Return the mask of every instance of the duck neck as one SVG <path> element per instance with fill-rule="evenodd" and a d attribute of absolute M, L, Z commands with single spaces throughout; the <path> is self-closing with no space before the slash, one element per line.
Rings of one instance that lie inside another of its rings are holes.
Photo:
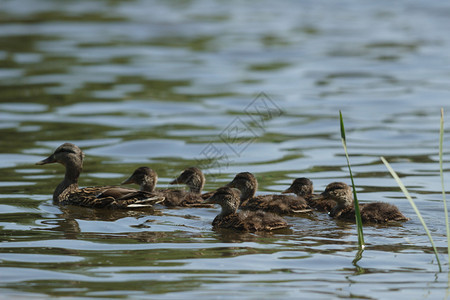
<path fill-rule="evenodd" d="M 311 197 L 312 193 L 313 195 L 313 190 L 311 188 L 307 187 L 303 187 L 301 188 L 295 192 L 296 195 L 300 197 L 307 198 L 307 197 Z"/>
<path fill-rule="evenodd" d="M 145 178 L 144 182 L 141 183 L 140 188 L 141 191 L 152 192 L 154 191 L 157 183 L 158 178 L 151 179 L 147 177 L 148 178 Z"/>
<path fill-rule="evenodd" d="M 140 191 L 151 192 L 153 192 L 155 188 L 156 187 L 152 184 L 146 183 L 140 185 Z"/>
<path fill-rule="evenodd" d="M 69 192 L 73 191 L 78 189 L 78 179 L 82 169 L 82 166 L 71 161 L 71 162 L 66 163 L 65 167 L 66 169 L 65 176 L 63 180 L 56 188 L 53 195 L 53 200 L 58 203 L 63 201 Z"/>
<path fill-rule="evenodd" d="M 204 186 L 204 178 L 202 178 L 199 176 L 194 176 L 193 174 L 193 177 L 187 185 L 191 193 L 199 194 L 201 193 Z"/>
<path fill-rule="evenodd" d="M 240 196 L 241 201 L 244 201 L 254 197 L 257 189 L 257 187 L 253 186 L 247 186 L 241 190 L 241 198 Z"/>
<path fill-rule="evenodd" d="M 202 187 L 201 186 L 193 185 L 188 185 L 190 192 L 193 193 L 200 194 L 202 190 Z"/>
<path fill-rule="evenodd" d="M 221 217 L 226 216 L 231 214 L 235 214 L 237 210 L 236 204 L 235 206 L 234 203 L 227 202 L 222 205 L 222 209 L 220 215 Z"/>

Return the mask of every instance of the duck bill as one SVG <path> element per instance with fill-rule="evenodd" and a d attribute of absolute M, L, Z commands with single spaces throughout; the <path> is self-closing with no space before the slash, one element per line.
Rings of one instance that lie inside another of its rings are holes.
<path fill-rule="evenodd" d="M 282 194 L 293 193 L 294 193 L 291 188 L 290 186 L 289 188 L 281 192 Z"/>
<path fill-rule="evenodd" d="M 229 183 L 224 186 L 226 187 L 235 188 L 235 185 L 233 181 L 229 182 Z"/>
<path fill-rule="evenodd" d="M 181 183 L 178 179 L 177 177 L 176 179 L 175 179 L 168 184 L 172 185 L 179 184 Z"/>
<path fill-rule="evenodd" d="M 314 194 L 311 196 L 311 200 L 322 200 L 327 199 L 327 196 L 322 193 L 323 194 L 319 194 L 315 195 Z"/>
<path fill-rule="evenodd" d="M 121 185 L 131 184 L 135 183 L 133 176 L 130 176 L 130 177 L 122 182 L 121 181 Z"/>
<path fill-rule="evenodd" d="M 214 204 L 216 203 L 215 200 L 214 195 L 210 197 L 205 200 L 204 203 L 210 204 Z"/>
<path fill-rule="evenodd" d="M 53 155 L 50 155 L 49 157 L 45 159 L 35 163 L 37 164 L 35 165 L 43 165 L 52 163 L 56 163 L 56 161 Z"/>

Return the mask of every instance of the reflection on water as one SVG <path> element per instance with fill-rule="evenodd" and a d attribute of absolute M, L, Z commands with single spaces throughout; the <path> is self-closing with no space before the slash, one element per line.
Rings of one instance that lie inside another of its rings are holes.
<path fill-rule="evenodd" d="M 439 108 L 449 109 L 449 4 L 414 1 L 378 2 L 284 1 L 280 2 L 162 1 L 106 1 L 4 0 L 0 5 L 0 159 L 1 293 L 6 296 L 25 297 L 71 296 L 143 298 L 151 294 L 161 298 L 253 298 L 298 297 L 299 292 L 307 298 L 388 298 L 446 297 L 447 274 L 439 274 L 427 237 L 412 210 L 378 158 L 385 155 L 417 201 L 444 261 L 446 247 L 438 163 Z M 206 190 L 213 190 L 245 170 L 257 175 L 261 193 L 278 192 L 287 188 L 295 177 L 310 177 L 319 193 L 330 181 L 349 181 L 339 133 L 338 110 L 344 112 L 349 150 L 361 201 L 392 201 L 412 220 L 398 226 L 365 226 L 367 247 L 359 261 L 355 262 L 357 241 L 355 225 L 335 221 L 320 213 L 285 217 L 291 226 L 288 231 L 261 235 L 211 231 L 211 222 L 220 209 L 197 208 L 169 209 L 159 205 L 152 210 L 128 211 L 108 211 L 52 205 L 51 194 L 63 175 L 62 166 L 41 167 L 33 166 L 63 142 L 74 142 L 87 153 L 80 185 L 118 184 L 138 166 L 149 165 L 159 173 L 159 187 L 165 187 L 184 167 L 200 165 L 207 176 Z"/>

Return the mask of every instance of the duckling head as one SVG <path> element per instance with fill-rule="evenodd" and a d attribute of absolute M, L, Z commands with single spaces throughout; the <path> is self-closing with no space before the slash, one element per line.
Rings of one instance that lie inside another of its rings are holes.
<path fill-rule="evenodd" d="M 197 193 L 201 193 L 205 183 L 205 177 L 202 171 L 198 168 L 194 167 L 190 167 L 190 168 L 185 169 L 176 179 L 169 183 L 172 185 L 173 184 L 186 184 L 189 188 L 190 192 Z"/>
<path fill-rule="evenodd" d="M 130 177 L 121 183 L 122 185 L 127 184 L 138 184 L 140 187 L 141 191 L 153 192 L 157 183 L 158 179 L 158 176 L 156 172 L 152 169 L 144 166 L 145 167 L 140 167 L 136 169 Z"/>
<path fill-rule="evenodd" d="M 258 183 L 256 178 L 252 173 L 248 172 L 240 172 L 242 173 L 238 173 L 232 181 L 226 185 L 227 187 L 236 188 L 241 191 L 241 201 L 243 201 L 248 199 L 254 197 L 258 187 Z"/>
<path fill-rule="evenodd" d="M 216 191 L 213 195 L 205 201 L 206 203 L 219 204 L 222 208 L 221 215 L 225 215 L 229 214 L 236 213 L 240 203 L 240 191 L 237 189 L 224 186 L 216 190 Z"/>
<path fill-rule="evenodd" d="M 286 193 L 293 193 L 297 195 L 298 196 L 304 197 L 312 195 L 314 191 L 313 188 L 313 184 L 311 180 L 307 178 L 303 177 L 301 178 L 296 178 L 293 182 L 289 188 L 282 192 L 283 194 Z"/>
<path fill-rule="evenodd" d="M 335 201 L 340 206 L 348 206 L 353 204 L 353 196 L 351 187 L 345 183 L 341 182 L 335 182 L 328 184 L 325 190 L 321 195 L 325 198 L 331 199 Z"/>

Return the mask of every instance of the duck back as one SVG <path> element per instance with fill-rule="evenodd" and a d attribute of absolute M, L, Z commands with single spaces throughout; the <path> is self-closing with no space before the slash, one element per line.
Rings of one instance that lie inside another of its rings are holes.
<path fill-rule="evenodd" d="M 261 211 L 239 211 L 238 213 L 222 216 L 220 215 L 215 218 L 213 222 L 213 228 L 218 229 L 218 228 L 231 229 L 241 231 L 255 232 L 262 231 L 270 231 L 284 228 L 288 227 L 286 221 L 279 216 L 275 214 L 267 212 Z"/>
<path fill-rule="evenodd" d="M 380 202 L 373 202 L 375 203 L 362 204 L 360 205 L 361 217 L 364 223 L 365 222 L 380 223 L 384 223 L 392 221 L 405 221 L 409 219 L 404 216 L 396 206 L 388 203 Z"/>
<path fill-rule="evenodd" d="M 249 199 L 242 202 L 240 206 L 241 209 L 246 210 L 255 211 L 260 210 L 277 214 L 291 214 L 297 211 L 301 210 L 310 209 L 305 199 L 301 197 L 288 195 L 261 195 Z"/>
<path fill-rule="evenodd" d="M 400 221 L 406 221 L 410 218 L 405 217 L 396 206 L 388 203 L 382 202 L 374 202 L 372 203 L 364 203 L 359 205 L 360 209 L 361 219 L 363 223 L 384 223 Z M 338 219 L 346 220 L 351 221 L 355 221 L 355 212 L 354 207 L 346 207 L 339 212 L 334 216 L 331 212 L 329 215 Z"/>
<path fill-rule="evenodd" d="M 213 207 L 213 205 L 211 204 L 204 203 L 204 200 L 200 194 L 199 194 L 178 189 L 169 189 L 165 190 L 157 190 L 156 192 L 166 199 L 161 203 L 168 207 Z"/>

